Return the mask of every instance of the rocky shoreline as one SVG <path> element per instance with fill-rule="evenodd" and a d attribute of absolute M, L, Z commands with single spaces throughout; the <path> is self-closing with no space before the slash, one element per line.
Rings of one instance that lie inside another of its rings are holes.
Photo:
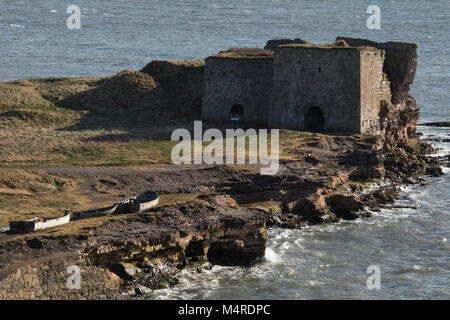
<path fill-rule="evenodd" d="M 387 75 L 392 77 L 393 99 L 383 107 L 382 124 L 383 133 L 380 137 L 359 135 L 312 134 L 289 150 L 290 159 L 281 159 L 279 173 L 274 176 L 261 176 L 257 168 L 250 166 L 206 166 L 177 168 L 172 166 L 151 170 L 104 170 L 62 169 L 58 167 L 38 168 L 49 174 L 64 177 L 68 175 L 84 178 L 85 185 L 101 184 L 102 192 L 113 194 L 136 193 L 151 189 L 162 195 L 161 205 L 144 214 L 115 217 L 92 225 L 80 225 L 75 231 L 21 235 L 7 235 L 0 237 L 0 299 L 118 299 L 143 298 L 153 290 L 177 284 L 182 268 L 193 268 L 199 272 L 212 265 L 241 266 L 249 267 L 264 257 L 267 240 L 267 227 L 291 228 L 365 218 L 371 214 L 366 207 L 376 210 L 386 204 L 395 201 L 400 185 L 420 182 L 423 175 L 438 176 L 442 174 L 441 165 L 449 166 L 448 158 L 429 157 L 434 148 L 420 140 L 416 132 L 420 109 L 408 91 L 415 74 L 416 54 L 409 52 L 403 56 L 391 57 L 408 67 L 403 74 Z M 184 83 L 176 85 L 174 79 L 201 78 L 199 63 L 155 62 L 144 68 L 165 86 L 172 86 L 184 93 L 178 97 L 199 96 L 198 85 L 188 90 Z M 99 97 L 105 83 L 114 86 L 113 80 L 131 74 L 123 73 L 100 83 L 99 88 L 81 92 L 63 93 L 62 103 L 88 102 Z M 70 289 L 67 281 L 72 279 L 66 268 L 71 266 L 78 266 L 81 277 L 80 288 Z M 164 196 L 169 197 L 186 195 L 184 200 L 164 203 Z M 130 89 L 130 96 L 136 95 L 135 86 Z M 147 72 L 138 75 L 148 81 Z M 107 176 L 108 180 L 101 180 L 98 176 Z M 155 99 L 154 92 L 147 99 Z M 138 95 L 146 100 L 145 94 Z M 189 109 L 197 107 L 189 104 Z"/>
<path fill-rule="evenodd" d="M 339 158 L 339 162 L 347 160 L 352 164 L 332 170 L 329 162 L 325 162 L 330 174 L 322 175 L 322 157 L 308 155 L 304 161 L 283 163 L 281 175 L 273 177 L 264 177 L 254 173 L 233 175 L 232 169 L 224 167 L 206 168 L 196 179 L 196 187 L 208 188 L 211 192 L 194 200 L 174 205 L 163 205 L 147 213 L 132 217 L 106 222 L 97 227 L 85 228 L 83 234 L 52 236 L 45 235 L 9 236 L 0 240 L 0 299 L 115 299 L 142 298 L 152 290 L 176 284 L 183 268 L 194 268 L 198 272 L 214 264 L 232 266 L 250 266 L 264 256 L 267 240 L 267 227 L 295 228 L 310 225 L 329 223 L 366 217 L 370 214 L 365 207 L 376 209 L 395 201 L 399 186 L 406 183 L 420 183 L 423 174 L 435 176 L 441 173 L 439 159 L 423 155 L 423 151 L 431 152 L 431 147 L 421 143 L 414 149 L 393 148 L 389 151 L 367 152 L 367 149 L 354 149 L 350 158 Z M 67 267 L 72 265 L 80 266 L 82 278 L 80 290 L 67 289 Z M 317 160 L 307 170 L 317 169 L 318 176 L 306 176 L 301 168 L 313 159 Z M 211 183 L 210 179 L 213 175 L 228 177 L 219 183 Z M 182 191 L 192 190 L 193 184 L 180 184 Z M 263 210 L 261 204 L 268 201 L 274 206 Z M 178 177 L 194 173 L 188 171 L 178 173 Z M 153 180 L 164 179 L 163 174 L 153 176 Z M 383 181 L 388 181 L 387 185 L 379 184 Z"/>

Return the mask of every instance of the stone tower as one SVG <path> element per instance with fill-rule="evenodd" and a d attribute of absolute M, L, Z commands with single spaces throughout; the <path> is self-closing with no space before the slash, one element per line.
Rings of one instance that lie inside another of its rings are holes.
<path fill-rule="evenodd" d="M 373 47 L 356 47 L 332 45 L 289 44 L 277 47 L 274 62 L 274 82 L 271 110 L 268 115 L 268 127 L 298 130 L 360 133 L 368 132 L 377 134 L 379 126 L 380 96 L 385 95 L 382 91 L 383 87 L 389 88 L 383 73 L 384 52 Z"/>

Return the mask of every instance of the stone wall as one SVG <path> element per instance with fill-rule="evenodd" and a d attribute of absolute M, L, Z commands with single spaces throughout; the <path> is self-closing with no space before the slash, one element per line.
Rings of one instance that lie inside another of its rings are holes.
<path fill-rule="evenodd" d="M 328 131 L 351 132 L 359 132 L 360 128 L 360 50 L 353 48 L 326 48 L 291 45 L 287 45 L 277 48 L 274 60 L 274 92 L 272 107 L 269 113 L 269 126 L 297 130 L 305 130 L 305 115 L 309 107 L 316 106 L 320 108 L 324 117 L 324 130 Z"/>
<path fill-rule="evenodd" d="M 239 122 L 266 126 L 267 122 L 267 112 L 271 97 L 273 73 L 273 60 L 272 56 L 266 57 L 213 57 L 206 58 L 204 93 L 202 107 L 202 119 L 214 121 L 230 121 L 230 111 L 233 105 L 242 105 L 244 113 Z"/>
<path fill-rule="evenodd" d="M 302 39 L 281 39 L 269 40 L 265 48 L 271 50 L 237 48 L 222 52 L 206 59 L 204 94 L 202 106 L 202 120 L 230 122 L 230 111 L 233 105 L 239 105 L 245 112 L 240 118 L 242 122 L 275 128 L 283 128 L 295 130 L 311 130 L 311 110 L 314 109 L 315 117 L 319 114 L 320 131 L 352 133 L 368 133 L 378 135 L 387 135 L 398 123 L 402 123 L 402 132 L 406 130 L 409 134 L 396 132 L 404 141 L 415 135 L 414 126 L 411 119 L 417 117 L 417 112 L 404 106 L 408 97 L 409 88 L 413 81 L 417 62 L 416 45 L 411 43 L 393 42 L 379 43 L 368 40 L 343 37 L 338 37 L 335 44 L 317 45 L 306 44 Z"/>
<path fill-rule="evenodd" d="M 361 132 L 363 133 L 380 134 L 380 106 L 383 101 L 390 101 L 390 95 L 389 82 L 383 73 L 384 51 L 378 50 L 366 50 L 361 53 Z"/>
<path fill-rule="evenodd" d="M 352 38 L 346 37 L 338 37 L 337 40 L 344 40 L 350 45 L 368 45 L 385 51 L 385 61 L 383 67 L 383 71 L 387 79 L 383 84 L 380 90 L 380 134 L 385 142 L 390 145 L 413 145 L 417 144 L 419 140 L 416 131 L 418 120 L 420 115 L 419 108 L 414 99 L 409 93 L 410 86 L 413 82 L 415 75 L 417 63 L 417 45 L 413 43 L 393 42 L 379 43 L 365 39 Z M 385 87 L 389 82 L 391 97 Z"/>
<path fill-rule="evenodd" d="M 392 95 L 392 103 L 397 104 L 405 100 L 407 97 L 410 87 L 414 80 L 417 64 L 417 45 L 413 43 L 399 42 L 394 42 L 378 43 L 370 40 L 364 39 L 345 37 L 340 36 L 335 39 L 338 40 L 345 40 L 350 46 L 371 46 L 385 51 L 385 61 L 383 71 L 387 74 L 391 89 Z"/>

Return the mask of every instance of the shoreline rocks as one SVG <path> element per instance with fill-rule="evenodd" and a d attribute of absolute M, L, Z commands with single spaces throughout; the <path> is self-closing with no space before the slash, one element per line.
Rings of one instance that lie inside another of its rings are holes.
<path fill-rule="evenodd" d="M 192 268 L 198 272 L 215 264 L 229 266 L 249 266 L 264 256 L 267 240 L 267 227 L 297 228 L 302 226 L 351 220 L 371 215 L 363 208 L 367 206 L 374 210 L 394 201 L 399 191 L 397 186 L 407 183 L 416 183 L 436 165 L 438 160 L 422 154 L 433 150 L 425 144 L 417 144 L 415 148 L 405 149 L 394 147 L 385 149 L 383 159 L 376 168 L 383 168 L 383 178 L 373 180 L 370 175 L 349 175 L 361 164 L 367 165 L 369 159 L 378 158 L 378 153 L 354 153 L 340 160 L 346 167 L 333 168 L 325 158 L 316 156 L 318 162 L 314 167 L 317 171 L 325 163 L 331 171 L 324 181 L 318 176 L 305 177 L 303 166 L 298 167 L 292 162 L 284 162 L 281 177 L 264 178 L 256 173 L 238 174 L 213 185 L 218 196 L 201 196 L 198 200 L 172 205 L 164 205 L 144 214 L 132 217 L 110 221 L 86 231 L 86 235 L 46 236 L 33 236 L 26 238 L 0 239 L 0 299 L 81 299 L 123 299 L 144 297 L 153 290 L 177 284 L 181 269 Z M 65 268 L 71 265 L 81 266 L 83 279 L 93 282 L 80 291 L 72 291 L 65 285 L 68 275 Z M 247 206 L 262 201 L 279 201 L 281 210 L 263 210 L 253 209 Z M 218 167 L 208 170 L 195 181 L 200 184 L 216 170 L 220 172 L 225 168 Z M 390 180 L 390 185 L 372 189 L 366 189 L 386 179 Z M 271 191 L 263 191 L 259 188 L 271 186 Z M 68 258 L 58 256 L 61 251 L 68 254 Z M 33 257 L 45 257 L 34 263 Z"/>

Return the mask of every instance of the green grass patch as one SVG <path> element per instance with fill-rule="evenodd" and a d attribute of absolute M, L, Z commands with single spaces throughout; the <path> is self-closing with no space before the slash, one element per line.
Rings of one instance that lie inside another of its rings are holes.
<path fill-rule="evenodd" d="M 45 106 L 37 107 L 33 109 L 14 109 L 0 114 L 0 123 L 5 126 L 10 125 L 20 125 L 21 123 L 29 126 L 44 127 L 69 125 L 79 118 L 79 116 L 75 112 L 54 107 L 54 106 L 47 105 Z"/>

